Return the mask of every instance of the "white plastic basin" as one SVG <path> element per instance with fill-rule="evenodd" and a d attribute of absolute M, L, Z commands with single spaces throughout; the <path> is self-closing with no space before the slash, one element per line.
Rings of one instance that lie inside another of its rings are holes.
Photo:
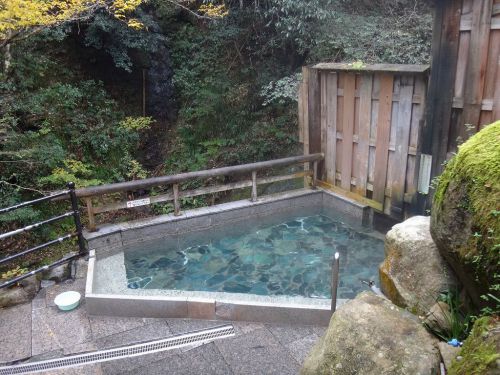
<path fill-rule="evenodd" d="M 81 297 L 80 293 L 79 293 L 75 291 L 67 291 L 69 292 L 64 292 L 60 294 L 55 297 L 54 302 L 57 305 L 60 310 L 67 311 L 71 310 L 77 307 L 79 304 Z"/>

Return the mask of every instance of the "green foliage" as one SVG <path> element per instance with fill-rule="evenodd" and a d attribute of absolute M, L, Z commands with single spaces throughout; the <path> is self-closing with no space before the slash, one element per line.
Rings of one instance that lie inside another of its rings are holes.
<path fill-rule="evenodd" d="M 495 209 L 500 199 L 500 120 L 483 129 L 459 147 L 459 152 L 447 165 L 439 180 L 434 198 L 433 209 L 440 210 L 443 203 L 443 199 L 451 183 L 465 187 L 467 191 L 467 199 L 461 203 L 461 208 L 472 213 L 473 233 L 460 251 L 463 258 L 473 264 L 477 278 L 486 275 L 489 281 L 490 293 L 482 298 L 491 303 L 494 312 L 500 310 L 497 295 L 500 288 L 500 259 L 499 255 L 500 241 L 500 221 Z"/>
<path fill-rule="evenodd" d="M 267 25 L 274 28 L 283 41 L 291 41 L 299 54 L 305 53 L 317 44 L 317 39 L 322 25 L 330 23 L 336 14 L 333 5 L 336 3 L 332 0 L 310 0 L 306 1 L 286 0 L 271 0 L 268 6 L 264 13 L 267 21 Z"/>
<path fill-rule="evenodd" d="M 459 355 L 462 357 L 460 361 L 454 360 L 449 371 L 449 375 L 476 375 L 487 374 L 489 369 L 495 369 L 497 360 L 500 359 L 500 354 L 497 349 L 494 337 L 497 336 L 496 340 L 498 340 L 498 324 L 495 325 L 495 318 L 483 317 L 475 322 L 470 335 L 464 343 Z M 494 332 L 496 327 L 497 333 Z"/>
<path fill-rule="evenodd" d="M 16 267 L 12 269 L 1 274 L 0 279 L 9 279 L 22 275 L 28 271 L 28 269 L 24 268 L 19 267 L 21 266 L 16 266 Z"/>
<path fill-rule="evenodd" d="M 264 106 L 268 105 L 272 103 L 277 103 L 283 105 L 289 103 L 293 103 L 297 102 L 298 98 L 298 87 L 302 77 L 301 73 L 297 73 L 290 76 L 284 77 L 278 80 L 270 82 L 261 89 L 261 95 L 264 100 L 262 104 Z"/>
<path fill-rule="evenodd" d="M 464 312 L 460 302 L 460 297 L 458 291 L 454 290 L 441 293 L 437 300 L 446 303 L 449 309 L 444 309 L 442 305 L 438 305 L 442 311 L 441 312 L 444 319 L 443 326 L 439 326 L 439 319 L 437 327 L 431 327 L 427 325 L 426 326 L 433 334 L 445 341 L 448 341 L 453 339 L 464 340 L 469 334 L 471 327 L 473 317 L 470 315 Z"/>
<path fill-rule="evenodd" d="M 133 61 L 130 52 L 135 50 L 147 54 L 157 51 L 159 47 L 165 40 L 164 36 L 156 32 L 150 31 L 158 31 L 158 27 L 153 18 L 139 9 L 137 11 L 138 19 L 145 26 L 139 29 L 130 28 L 123 22 L 115 18 L 104 12 L 96 14 L 86 28 L 84 34 L 84 41 L 85 45 L 105 52 L 111 56 L 114 62 L 115 66 L 131 73 L 133 66 Z"/>

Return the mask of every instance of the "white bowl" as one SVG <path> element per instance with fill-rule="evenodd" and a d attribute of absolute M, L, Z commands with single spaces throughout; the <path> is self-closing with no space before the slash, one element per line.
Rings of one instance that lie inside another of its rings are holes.
<path fill-rule="evenodd" d="M 57 305 L 60 310 L 67 311 L 71 310 L 77 307 L 79 304 L 81 297 L 80 293 L 79 293 L 75 291 L 67 291 L 69 292 L 64 292 L 60 294 L 55 297 L 54 302 Z"/>

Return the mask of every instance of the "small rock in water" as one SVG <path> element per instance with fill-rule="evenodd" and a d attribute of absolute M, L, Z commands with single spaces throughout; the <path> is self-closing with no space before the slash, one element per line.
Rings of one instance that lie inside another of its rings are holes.
<path fill-rule="evenodd" d="M 292 280 L 296 283 L 299 284 L 302 282 L 302 275 L 300 274 L 298 274 L 294 276 Z"/>
<path fill-rule="evenodd" d="M 165 257 L 163 257 L 153 262 L 149 267 L 150 269 L 155 268 L 166 268 L 175 262 L 170 259 Z"/>
<path fill-rule="evenodd" d="M 128 283 L 127 287 L 131 289 L 139 289 L 139 283 L 136 281 Z"/>
<path fill-rule="evenodd" d="M 207 246 L 203 245 L 198 248 L 198 252 L 201 254 L 204 254 L 209 253 L 210 250 L 209 249 Z"/>
<path fill-rule="evenodd" d="M 207 280 L 206 283 L 207 286 L 213 286 L 222 282 L 226 279 L 225 278 L 223 275 L 214 275 L 214 276 Z"/>
<path fill-rule="evenodd" d="M 280 284 L 277 282 L 271 282 L 267 284 L 267 288 L 272 291 L 276 291 L 280 289 Z"/>

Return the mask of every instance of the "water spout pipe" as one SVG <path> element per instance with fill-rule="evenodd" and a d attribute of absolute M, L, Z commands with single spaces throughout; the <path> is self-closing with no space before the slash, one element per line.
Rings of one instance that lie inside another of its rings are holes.
<path fill-rule="evenodd" d="M 340 263 L 339 259 L 340 255 L 339 252 L 336 252 L 332 263 L 332 279 L 331 292 L 332 296 L 331 303 L 331 311 L 333 314 L 336 310 L 337 294 L 339 275 L 339 269 Z"/>

